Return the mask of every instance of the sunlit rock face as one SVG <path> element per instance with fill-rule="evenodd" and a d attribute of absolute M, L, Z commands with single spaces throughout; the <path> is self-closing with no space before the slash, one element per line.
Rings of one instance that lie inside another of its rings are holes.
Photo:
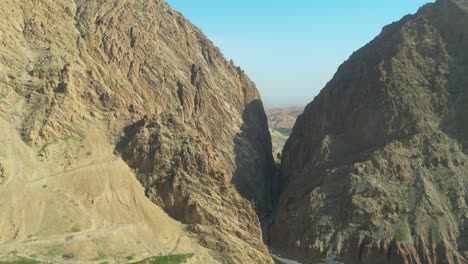
<path fill-rule="evenodd" d="M 10 249 L 19 253 L 27 252 L 25 244 L 35 247 L 37 257 L 48 255 L 46 250 L 78 233 L 80 245 L 57 249 L 58 259 L 63 254 L 74 254 L 76 260 L 89 261 L 103 255 L 124 258 L 127 253 L 137 258 L 150 255 L 201 252 L 199 262 L 220 261 L 227 263 L 272 263 L 263 241 L 258 218 L 272 209 L 271 187 L 274 170 L 267 122 L 258 91 L 242 70 L 224 59 L 221 53 L 204 34 L 162 0 L 143 1 L 79 0 L 48 1 L 4 0 L 0 4 L 0 112 L 2 128 L 17 133 L 15 140 L 3 142 L 7 147 L 0 149 L 0 167 L 0 242 L 17 243 Z M 26 205 L 39 209 L 50 200 L 58 202 L 51 210 L 68 212 L 69 217 L 76 217 L 80 223 L 52 224 L 52 219 L 62 223 L 61 215 L 40 213 L 34 226 L 26 220 L 23 225 L 21 213 Z M 24 202 L 4 210 L 3 206 L 24 196 L 14 188 L 36 178 L 44 181 L 26 192 L 32 203 Z M 11 163 L 12 144 L 21 144 L 21 151 L 27 155 L 15 156 L 19 163 Z M 29 174 L 29 167 L 38 167 L 37 176 Z M 55 186 L 45 197 L 41 195 L 48 186 Z M 59 236 L 62 241 L 50 240 L 51 236 Z M 68 177 L 78 182 L 64 181 Z"/>

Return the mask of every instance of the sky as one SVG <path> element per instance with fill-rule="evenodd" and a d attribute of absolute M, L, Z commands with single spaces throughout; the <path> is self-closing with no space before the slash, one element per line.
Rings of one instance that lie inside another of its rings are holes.
<path fill-rule="evenodd" d="M 174 9 L 180 12 L 207 35 L 222 52 L 227 59 L 231 59 L 246 72 L 256 84 L 266 107 L 307 105 L 333 76 L 339 66 L 355 51 L 369 42 L 381 32 L 382 27 L 400 19 L 405 15 L 416 12 L 420 6 L 433 1 L 419 0 L 268 0 L 166 0 Z"/>

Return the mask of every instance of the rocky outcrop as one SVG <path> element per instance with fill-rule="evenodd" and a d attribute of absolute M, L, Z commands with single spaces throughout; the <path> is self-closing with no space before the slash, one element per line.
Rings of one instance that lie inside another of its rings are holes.
<path fill-rule="evenodd" d="M 466 240 L 468 215 L 467 204 L 468 164 L 467 149 L 468 89 L 467 57 L 468 39 L 468 10 L 466 1 L 440 0 L 435 3 L 424 6 L 418 12 L 384 28 L 378 37 L 350 57 L 339 69 L 333 78 L 300 116 L 284 149 L 281 173 L 283 188 L 275 221 L 270 231 L 273 246 L 308 263 L 312 259 L 335 255 L 346 263 L 466 263 L 468 257 Z"/>
<path fill-rule="evenodd" d="M 92 164 L 99 157 L 92 151 L 83 152 L 81 142 L 97 129 L 102 134 L 94 145 L 113 146 L 114 152 L 102 156 L 125 161 L 144 188 L 146 196 L 155 204 L 161 207 L 173 218 L 185 224 L 187 235 L 208 249 L 209 254 L 226 263 L 267 263 L 272 262 L 262 241 L 258 217 L 271 210 L 271 192 L 274 170 L 266 117 L 257 89 L 242 70 L 224 59 L 220 51 L 195 27 L 161 0 L 145 1 L 99 1 L 95 0 L 43 1 L 5 1 L 0 2 L 0 15 L 4 18 L 0 24 L 0 116 L 15 129 L 45 169 L 44 175 L 56 175 L 81 168 L 83 159 Z M 1 173 L 0 188 L 10 179 Z M 88 196 L 84 188 L 72 195 Z M 103 180 L 99 188 L 107 188 Z"/>

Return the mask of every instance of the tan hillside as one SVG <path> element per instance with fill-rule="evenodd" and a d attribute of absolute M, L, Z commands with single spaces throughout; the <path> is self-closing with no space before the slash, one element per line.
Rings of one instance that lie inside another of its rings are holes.
<path fill-rule="evenodd" d="M 363 48 L 353 54 L 339 69 L 333 78 L 299 118 L 285 147 L 281 171 L 283 188 L 275 220 L 270 230 L 273 247 L 308 264 L 312 259 L 335 255 L 345 263 L 468 263 L 468 216 L 467 201 L 468 179 L 468 125 L 468 88 L 468 30 L 468 1 L 440 0 L 420 9 L 418 13 L 384 28 L 379 36 Z"/>
<path fill-rule="evenodd" d="M 277 162 L 280 162 L 281 154 L 285 144 L 294 125 L 298 116 L 303 113 L 304 107 L 276 107 L 274 108 L 270 108 L 265 110 L 267 115 L 271 138 L 272 138 L 273 156 Z"/>
<path fill-rule="evenodd" d="M 292 128 L 294 125 L 298 116 L 303 113 L 304 107 L 276 107 L 274 108 L 270 108 L 266 109 L 266 112 L 268 120 L 269 126 L 272 128 Z"/>
<path fill-rule="evenodd" d="M 218 49 L 195 27 L 161 0 L 144 1 L 78 0 L 49 1 L 5 0 L 0 2 L 0 112 L 2 135 L 0 153 L 0 258 L 7 258 L 14 254 L 55 262 L 114 262 L 125 263 L 156 255 L 195 253 L 189 263 L 273 263 L 262 240 L 257 212 L 261 216 L 271 209 L 271 187 L 274 171 L 266 116 L 256 88 L 241 69 L 226 61 Z"/>
<path fill-rule="evenodd" d="M 181 224 L 173 220 L 160 208 L 151 203 L 144 195 L 144 190 L 128 166 L 119 158 L 112 154 L 112 146 L 105 144 L 107 138 L 97 130 L 91 131 L 81 142 L 71 138 L 67 140 L 70 145 L 74 145 L 76 153 L 75 166 L 64 171 L 52 172 L 59 166 L 52 166 L 40 161 L 35 152 L 22 141 L 19 134 L 4 120 L 0 118 L 0 145 L 1 149 L 0 156 L 2 177 L 0 203 L 0 210 L 2 214 L 0 221 L 0 240 L 2 244 L 0 254 L 6 257 L 14 252 L 23 256 L 36 256 L 40 260 L 57 263 L 63 262 L 63 256 L 68 256 L 72 262 L 78 260 L 89 262 L 106 261 L 128 262 L 128 258 L 170 254 L 199 252 L 191 261 L 216 263 L 206 250 L 188 237 Z"/>

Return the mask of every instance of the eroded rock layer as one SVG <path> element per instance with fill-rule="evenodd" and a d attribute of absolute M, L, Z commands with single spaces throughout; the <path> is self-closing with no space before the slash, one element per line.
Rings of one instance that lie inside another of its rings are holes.
<path fill-rule="evenodd" d="M 275 221 L 270 231 L 273 246 L 308 263 L 311 259 L 335 255 L 346 263 L 466 263 L 468 215 L 467 203 L 468 165 L 468 70 L 468 2 L 441 0 L 421 8 L 418 12 L 384 28 L 378 37 L 350 57 L 339 69 L 337 73 L 299 118 L 284 149 L 281 172 L 283 188 Z"/>
<path fill-rule="evenodd" d="M 146 196 L 154 203 L 134 212 L 135 220 L 123 219 L 137 226 L 143 222 L 154 232 L 166 227 L 157 225 L 146 211 L 161 207 L 173 218 L 185 224 L 184 230 L 174 223 L 174 228 L 183 239 L 163 240 L 158 252 L 151 248 L 154 238 L 140 241 L 144 252 L 132 250 L 131 254 L 170 253 L 197 251 L 228 263 L 267 263 L 271 261 L 262 240 L 258 217 L 271 210 L 271 189 L 273 170 L 270 141 L 265 113 L 255 86 L 241 69 L 226 61 L 218 49 L 195 27 L 161 0 L 142 1 L 82 0 L 50 1 L 4 0 L 0 4 L 0 114 L 6 126 L 14 128 L 31 153 L 29 158 L 40 165 L 42 178 L 58 179 L 65 174 L 72 178 L 94 175 L 106 177 L 107 166 L 128 170 L 121 177 L 136 177 L 144 188 Z M 28 237 L 39 236 L 33 241 L 48 241 L 52 235 L 66 235 L 64 231 L 79 233 L 84 226 L 105 231 L 105 226 L 123 223 L 117 216 L 122 211 L 112 211 L 116 217 L 104 220 L 80 207 L 94 207 L 97 198 L 125 206 L 135 206 L 130 196 L 123 198 L 119 188 L 109 188 L 113 178 L 107 179 L 93 181 L 92 177 L 81 183 L 87 185 L 71 192 L 72 186 L 61 183 L 56 188 L 65 192 L 49 199 L 87 200 L 77 205 L 76 215 L 81 215 L 81 227 L 68 227 L 50 232 L 41 231 L 50 228 L 49 224 L 18 230 L 16 225 L 7 221 L 0 222 L 0 243 L 14 244 L 13 250 L 21 253 Z M 22 176 L 13 165 L 0 161 L 0 189 L 13 195 L 12 178 Z M 104 238 L 108 247 L 100 250 L 104 253 L 125 252 L 125 248 L 111 249 L 120 239 Z M 7 219 L 25 209 L 20 207 L 0 217 Z M 32 196 L 42 192 L 42 186 L 27 193 Z M 180 242 L 189 245 L 183 250 L 174 250 Z M 136 239 L 127 241 L 132 245 L 142 231 L 131 233 Z M 26 184 L 35 179 L 26 177 L 19 182 Z M 86 138 L 95 140 L 87 145 L 83 143 Z M 91 131 L 99 131 L 99 136 L 90 136 Z M 209 250 L 197 250 L 197 243 Z M 90 186 L 98 189 L 91 195 Z M 108 164 L 100 169 L 98 163 Z M 106 150 L 96 152 L 92 148 Z"/>

